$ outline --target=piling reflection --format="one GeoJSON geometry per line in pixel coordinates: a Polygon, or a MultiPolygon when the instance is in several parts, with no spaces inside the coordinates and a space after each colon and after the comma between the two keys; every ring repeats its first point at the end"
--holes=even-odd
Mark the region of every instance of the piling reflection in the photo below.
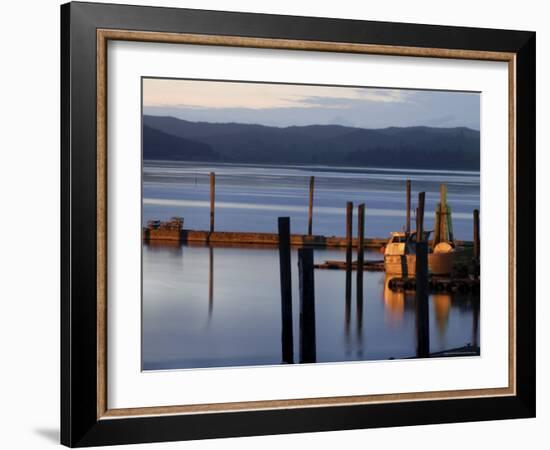
{"type": "Polygon", "coordinates": [[[364,254],[365,220],[365,204],[358,204],[358,231],[357,266],[356,270],[357,274],[356,289],[356,295],[357,333],[357,343],[358,345],[357,356],[362,358],[363,352],[362,343],[363,345],[363,314],[364,292],[363,279],[364,281],[364,254]]]}
{"type": "Polygon", "coordinates": [[[351,354],[350,328],[351,326],[351,279],[352,275],[351,260],[351,246],[348,251],[346,256],[347,260],[346,272],[345,301],[344,322],[345,344],[345,351],[348,356],[351,354]]]}
{"type": "Polygon", "coordinates": [[[359,277],[358,275],[358,281],[360,280],[362,281],[357,283],[357,302],[356,307],[357,327],[356,331],[357,351],[357,356],[362,359],[363,353],[363,324],[364,302],[364,295],[363,278],[363,274],[359,277]]]}
{"type": "Polygon", "coordinates": [[[209,272],[208,295],[208,324],[211,321],[213,312],[214,300],[214,250],[211,245],[209,248],[209,272]]]}
{"type": "Polygon", "coordinates": [[[315,288],[313,258],[313,250],[310,248],[300,248],[298,251],[299,292],[300,300],[300,363],[313,363],[317,362],[316,335],[315,288]]]}
{"type": "Polygon", "coordinates": [[[425,358],[429,357],[430,351],[430,333],[428,301],[427,297],[422,297],[416,296],[416,315],[415,319],[416,329],[416,356],[419,358],[425,358]]]}
{"type": "Polygon", "coordinates": [[[475,347],[479,347],[478,334],[479,336],[479,329],[480,307],[480,302],[478,297],[474,297],[476,298],[472,298],[472,309],[473,307],[472,315],[472,345],[475,347]]]}

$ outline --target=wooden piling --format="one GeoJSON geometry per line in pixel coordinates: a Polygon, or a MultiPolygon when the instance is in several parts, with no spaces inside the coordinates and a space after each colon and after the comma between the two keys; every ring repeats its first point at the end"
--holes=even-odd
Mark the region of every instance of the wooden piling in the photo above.
{"type": "Polygon", "coordinates": [[[353,218],[353,202],[349,201],[346,204],[346,248],[350,250],[352,246],[353,230],[352,222],[353,218]]]}
{"type": "Polygon", "coordinates": [[[315,309],[314,277],[313,256],[313,250],[310,248],[299,248],[298,253],[299,279],[300,305],[300,363],[312,363],[316,362],[316,342],[315,309]]]}
{"type": "Polygon", "coordinates": [[[345,291],[346,307],[348,307],[348,302],[352,301],[351,300],[351,294],[352,282],[351,278],[352,274],[352,246],[353,230],[352,226],[353,212],[353,202],[347,202],[346,205],[346,272],[345,291]]]}
{"type": "Polygon", "coordinates": [[[410,230],[411,220],[411,182],[408,178],[406,181],[406,233],[410,235],[411,228],[410,230]]]}
{"type": "Polygon", "coordinates": [[[282,336],[282,362],[290,364],[294,363],[293,352],[293,336],[292,313],[292,298],[291,275],[291,261],[290,238],[290,217],[278,217],[279,253],[280,271],[281,306],[282,336]]]}
{"type": "Polygon", "coordinates": [[[421,242],[425,240],[423,235],[424,229],[424,220],[425,198],[425,192],[420,192],[418,195],[418,204],[416,218],[417,230],[417,234],[416,238],[417,242],[421,242]]]}
{"type": "Polygon", "coordinates": [[[416,260],[416,320],[417,342],[417,357],[424,358],[429,356],[429,316],[428,293],[428,244],[423,235],[424,227],[425,192],[420,192],[418,198],[417,221],[416,260]]]}
{"type": "Polygon", "coordinates": [[[364,274],[363,270],[364,266],[364,244],[365,224],[364,226],[365,218],[365,205],[361,203],[358,207],[358,238],[357,261],[357,279],[356,283],[357,299],[357,303],[358,317],[361,311],[361,319],[362,317],[363,291],[363,280],[364,274]]]}
{"type": "Polygon", "coordinates": [[[312,220],[313,210],[314,188],[314,176],[310,176],[309,187],[309,200],[308,221],[308,235],[311,236],[312,234],[312,220]]]}
{"type": "Polygon", "coordinates": [[[447,185],[442,183],[440,186],[440,198],[439,231],[437,240],[439,242],[448,241],[447,213],[447,185]]]}
{"type": "Polygon", "coordinates": [[[474,257],[476,261],[479,261],[480,255],[480,247],[479,224],[479,210],[475,209],[474,208],[473,215],[473,251],[474,257]]]}
{"type": "Polygon", "coordinates": [[[211,171],[210,176],[210,233],[214,233],[215,206],[215,173],[211,171]]]}
{"type": "Polygon", "coordinates": [[[363,278],[362,276],[359,284],[358,282],[356,305],[357,329],[357,339],[360,346],[362,343],[363,319],[364,299],[363,282],[363,278]]]}
{"type": "Polygon", "coordinates": [[[441,213],[441,203],[438,203],[436,207],[435,214],[434,225],[434,229],[433,244],[434,248],[440,241],[440,235],[441,213]]]}

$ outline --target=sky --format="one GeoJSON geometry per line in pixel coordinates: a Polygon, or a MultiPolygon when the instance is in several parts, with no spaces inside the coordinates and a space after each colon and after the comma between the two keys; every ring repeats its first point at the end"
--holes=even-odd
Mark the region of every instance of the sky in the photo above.
{"type": "Polygon", "coordinates": [[[281,127],[319,124],[323,125],[332,124],[368,128],[420,126],[443,127],[467,127],[480,130],[480,93],[357,87],[344,87],[200,80],[162,79],[143,78],[143,112],[148,115],[171,116],[191,121],[250,123],[281,127]]]}

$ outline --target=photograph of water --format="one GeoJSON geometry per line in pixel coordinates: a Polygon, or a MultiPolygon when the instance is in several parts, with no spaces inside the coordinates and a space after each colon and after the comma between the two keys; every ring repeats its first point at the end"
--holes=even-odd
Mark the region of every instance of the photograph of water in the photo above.
{"type": "Polygon", "coordinates": [[[479,167],[479,97],[478,93],[445,92],[162,79],[143,79],[142,250],[142,370],[164,370],[307,363],[325,363],[427,357],[476,357],[480,355],[479,242],[480,176],[479,167]],[[436,120],[446,110],[447,123],[436,120]]]}

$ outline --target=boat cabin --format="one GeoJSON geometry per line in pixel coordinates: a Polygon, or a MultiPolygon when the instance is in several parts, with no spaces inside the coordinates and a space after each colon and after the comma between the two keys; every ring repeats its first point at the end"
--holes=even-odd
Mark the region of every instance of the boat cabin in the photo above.
{"type": "MultiPolygon", "coordinates": [[[[416,237],[417,233],[413,232],[408,234],[404,232],[392,232],[390,236],[391,236],[386,246],[385,251],[385,255],[390,256],[399,256],[409,254],[416,254],[416,237]]],[[[429,237],[430,231],[424,231],[424,240],[428,241],[429,237]]]]}

